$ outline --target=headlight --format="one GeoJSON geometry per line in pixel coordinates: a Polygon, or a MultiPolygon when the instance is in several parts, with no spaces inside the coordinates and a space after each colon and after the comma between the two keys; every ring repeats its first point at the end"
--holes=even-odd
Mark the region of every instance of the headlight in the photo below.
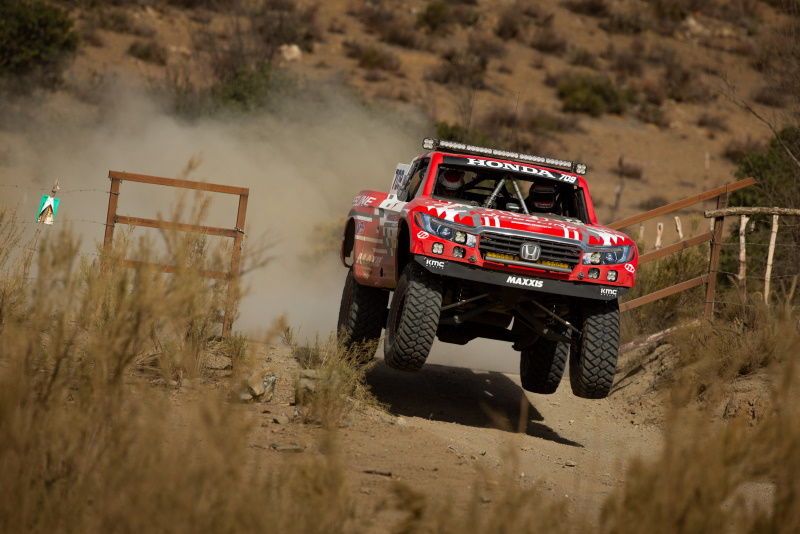
{"type": "Polygon", "coordinates": [[[474,247],[476,243],[476,235],[461,230],[454,227],[453,223],[449,223],[441,219],[433,217],[429,215],[418,212],[414,214],[415,222],[426,231],[432,235],[444,240],[451,241],[470,247],[474,247]]]}
{"type": "Polygon", "coordinates": [[[585,265],[611,265],[624,263],[630,260],[633,254],[633,246],[628,245],[613,247],[600,247],[584,252],[582,262],[585,265]]]}

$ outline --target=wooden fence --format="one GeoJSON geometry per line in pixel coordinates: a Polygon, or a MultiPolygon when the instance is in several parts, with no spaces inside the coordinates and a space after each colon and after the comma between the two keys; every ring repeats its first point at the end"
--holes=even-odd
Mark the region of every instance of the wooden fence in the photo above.
{"type": "MultiPolygon", "coordinates": [[[[706,283],[706,291],[704,317],[709,318],[713,317],[717,274],[719,269],[720,251],[723,238],[723,230],[724,216],[714,217],[714,224],[710,231],[687,240],[683,240],[639,257],[639,265],[661,258],[673,253],[711,241],[708,273],[620,304],[620,311],[626,311],[699,286],[706,283]]],[[[687,198],[647,212],[612,223],[609,227],[617,230],[632,226],[657,217],[662,216],[711,199],[716,199],[717,211],[726,208],[729,194],[735,191],[756,183],[755,179],[751,177],[687,198]]]]}
{"type": "MultiPolygon", "coordinates": [[[[240,269],[241,255],[244,233],[244,228],[249,192],[248,188],[128,173],[116,171],[108,171],[111,183],[104,241],[105,255],[110,255],[115,223],[146,227],[197,233],[233,238],[234,243],[229,270],[224,272],[203,270],[199,273],[204,277],[227,280],[228,284],[225,309],[222,321],[222,338],[229,337],[232,328],[236,291],[240,269]],[[120,186],[123,181],[127,181],[238,195],[239,199],[235,228],[221,228],[119,215],[117,209],[120,192],[120,186]]],[[[147,266],[160,269],[167,273],[175,273],[178,267],[170,265],[162,265],[125,259],[118,259],[121,264],[136,268],[147,266]]]]}
{"type": "Polygon", "coordinates": [[[768,304],[770,297],[770,287],[772,275],[772,269],[780,216],[800,216],[800,209],[756,207],[732,207],[705,211],[705,217],[712,218],[716,221],[721,220],[728,216],[740,216],[739,233],[739,267],[736,276],[740,293],[746,296],[746,268],[747,264],[746,255],[746,226],[751,215],[772,215],[772,222],[764,279],[764,290],[763,294],[764,302],[768,304]]]}

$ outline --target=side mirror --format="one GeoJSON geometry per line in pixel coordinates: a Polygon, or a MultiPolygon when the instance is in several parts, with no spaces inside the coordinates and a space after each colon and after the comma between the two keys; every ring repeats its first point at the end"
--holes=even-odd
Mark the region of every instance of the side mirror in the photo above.
{"type": "Polygon", "coordinates": [[[512,202],[507,202],[505,207],[506,211],[517,213],[521,212],[521,208],[519,204],[512,202]]]}

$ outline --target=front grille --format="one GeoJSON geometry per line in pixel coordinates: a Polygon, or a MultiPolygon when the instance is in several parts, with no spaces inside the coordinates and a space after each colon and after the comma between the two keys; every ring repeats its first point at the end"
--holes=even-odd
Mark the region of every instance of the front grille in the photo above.
{"type": "MultiPolygon", "coordinates": [[[[582,249],[579,245],[499,233],[493,232],[482,232],[479,238],[479,249],[485,260],[488,252],[513,256],[516,261],[524,261],[519,258],[520,246],[524,243],[532,243],[538,245],[541,249],[540,258],[535,262],[528,262],[539,264],[546,261],[568,264],[570,269],[574,269],[580,261],[582,249]]],[[[492,261],[504,262],[491,258],[487,258],[492,261]]]]}

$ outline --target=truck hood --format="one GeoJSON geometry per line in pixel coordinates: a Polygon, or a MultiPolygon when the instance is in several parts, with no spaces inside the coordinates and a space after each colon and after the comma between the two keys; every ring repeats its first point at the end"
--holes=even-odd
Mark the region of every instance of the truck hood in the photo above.
{"type": "Polygon", "coordinates": [[[505,229],[533,233],[578,241],[589,246],[633,245],[633,241],[625,234],[597,225],[585,224],[575,219],[546,214],[529,215],[448,202],[425,199],[413,210],[455,223],[473,227],[479,232],[505,229]]]}

